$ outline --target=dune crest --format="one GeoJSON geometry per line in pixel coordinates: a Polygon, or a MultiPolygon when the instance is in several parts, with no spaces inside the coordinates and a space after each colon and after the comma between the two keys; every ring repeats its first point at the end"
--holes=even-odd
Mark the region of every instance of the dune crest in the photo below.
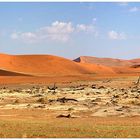
{"type": "Polygon", "coordinates": [[[81,56],[73,61],[77,62],[86,63],[95,64],[99,64],[107,66],[128,66],[132,65],[131,61],[119,59],[109,58],[102,58],[87,56],[81,56]]]}

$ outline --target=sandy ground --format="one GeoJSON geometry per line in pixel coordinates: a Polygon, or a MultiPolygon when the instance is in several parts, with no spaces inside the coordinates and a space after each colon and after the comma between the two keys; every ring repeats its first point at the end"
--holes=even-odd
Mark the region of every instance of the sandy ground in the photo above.
{"type": "Polygon", "coordinates": [[[140,103],[140,89],[139,85],[136,85],[138,78],[137,76],[123,77],[114,77],[102,80],[101,81],[100,77],[93,81],[71,81],[67,83],[56,83],[57,89],[54,90],[52,89],[54,85],[50,82],[48,85],[44,84],[17,84],[19,85],[13,84],[8,84],[5,86],[1,85],[0,92],[0,109],[31,109],[40,108],[44,110],[53,110],[60,111],[60,115],[62,110],[65,114],[69,114],[67,113],[78,115],[84,112],[88,112],[88,116],[98,116],[102,117],[113,116],[125,117],[130,116],[140,116],[140,111],[139,107],[140,103]]]}
{"type": "MultiPolygon", "coordinates": [[[[68,119],[72,123],[79,121],[79,125],[81,124],[85,125],[91,121],[92,123],[96,122],[96,126],[101,125],[120,125],[119,127],[126,125],[128,126],[133,125],[137,125],[139,128],[140,110],[140,86],[138,82],[138,76],[132,76],[124,75],[118,76],[114,75],[110,76],[107,75],[95,77],[92,77],[92,75],[86,75],[88,76],[75,77],[70,76],[69,78],[63,77],[59,77],[58,80],[60,82],[56,82],[54,87],[54,82],[50,77],[50,81],[45,81],[48,77],[43,78],[39,77],[29,77],[26,79],[26,77],[13,77],[13,79],[10,77],[0,77],[1,81],[0,82],[0,120],[9,121],[15,122],[14,121],[22,120],[29,121],[29,120],[40,121],[44,121],[48,120],[49,123],[53,125],[53,122],[60,120],[66,124],[68,119]],[[29,80],[27,84],[26,80],[29,78],[37,80],[33,83],[29,80]],[[18,85],[16,82],[13,82],[17,80],[21,80],[18,85]],[[65,79],[67,81],[62,81],[65,79]],[[86,81],[84,78],[86,77],[86,81]],[[85,121],[85,123],[82,122],[85,121]]],[[[136,133],[136,137],[140,137],[140,133],[136,133]]],[[[80,135],[86,137],[86,135],[80,135]]],[[[92,135],[87,135],[87,137],[90,136],[92,135]]],[[[55,137],[59,137],[58,135],[55,137]]],[[[48,136],[51,137],[51,135],[48,136]]]]}

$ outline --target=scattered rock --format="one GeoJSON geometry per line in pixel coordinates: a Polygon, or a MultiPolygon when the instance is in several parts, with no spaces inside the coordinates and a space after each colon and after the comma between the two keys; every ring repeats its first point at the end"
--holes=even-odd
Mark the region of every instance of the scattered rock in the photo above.
{"type": "Polygon", "coordinates": [[[91,85],[92,90],[93,89],[96,89],[96,85],[91,85]]]}

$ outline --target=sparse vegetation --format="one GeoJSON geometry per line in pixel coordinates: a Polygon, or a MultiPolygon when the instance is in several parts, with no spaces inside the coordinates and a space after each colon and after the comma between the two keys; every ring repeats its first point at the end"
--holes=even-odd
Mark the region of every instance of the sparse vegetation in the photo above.
{"type": "Polygon", "coordinates": [[[20,99],[16,99],[14,102],[14,104],[16,104],[20,103],[19,100],[20,99]]]}
{"type": "Polygon", "coordinates": [[[56,83],[54,83],[53,87],[49,87],[48,85],[48,89],[53,91],[53,95],[54,94],[56,93],[56,89],[59,87],[56,87],[56,83]]]}
{"type": "Polygon", "coordinates": [[[48,101],[47,97],[42,97],[38,99],[37,102],[44,104],[48,102],[48,101]]]}
{"type": "Polygon", "coordinates": [[[75,109],[71,107],[72,108],[68,108],[68,111],[73,111],[75,109]]]}
{"type": "Polygon", "coordinates": [[[3,112],[7,107],[9,111],[15,111],[13,117],[11,113],[7,114],[7,113],[0,115],[0,119],[3,115],[5,120],[9,115],[11,119],[18,118],[10,121],[5,121],[4,127],[6,125],[4,132],[1,129],[1,121],[0,124],[0,137],[19,137],[138,137],[140,128],[138,122],[134,124],[138,127],[132,131],[130,130],[134,127],[133,123],[130,127],[130,120],[124,125],[125,121],[131,117],[140,116],[140,112],[139,105],[140,107],[139,97],[140,97],[139,93],[140,89],[139,86],[134,86],[131,81],[130,86],[125,86],[119,81],[120,86],[117,85],[115,80],[111,80],[111,84],[108,85],[109,82],[95,81],[89,85],[76,83],[72,86],[61,87],[61,85],[58,89],[54,83],[53,88],[45,86],[40,86],[24,88],[5,89],[1,88],[0,91],[0,95],[2,110],[3,112]],[[111,118],[117,115],[119,119],[126,118],[120,122],[113,124],[117,118],[109,122],[108,120],[106,124],[102,123],[103,120],[108,118],[113,119],[111,118]],[[98,123],[94,120],[98,120],[99,115],[102,119],[98,123]],[[15,128],[19,128],[24,130],[19,130],[14,133],[15,128]],[[18,119],[23,120],[19,123],[23,126],[19,127],[18,119]],[[21,109],[22,115],[16,113],[21,109]],[[25,111],[29,112],[27,113],[22,113],[25,111]],[[32,122],[28,120],[32,118],[32,122]],[[6,131],[10,129],[7,133],[6,131]],[[120,132],[122,131],[125,132],[125,133],[120,132]],[[55,94],[53,94],[55,90],[55,94]],[[29,113],[31,111],[33,113],[29,113]],[[39,113],[36,111],[40,111],[39,113]],[[11,127],[12,129],[8,128],[11,127]]]}

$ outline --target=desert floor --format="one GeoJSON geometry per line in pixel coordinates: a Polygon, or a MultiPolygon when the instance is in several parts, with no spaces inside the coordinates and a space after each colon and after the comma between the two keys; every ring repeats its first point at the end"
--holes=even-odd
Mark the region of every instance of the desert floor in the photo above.
{"type": "Polygon", "coordinates": [[[93,75],[68,76],[54,77],[23,77],[19,76],[15,77],[10,76],[0,77],[0,137],[12,137],[16,138],[23,137],[58,137],[56,138],[64,137],[66,138],[71,137],[75,138],[80,137],[95,137],[99,138],[108,137],[119,137],[123,138],[130,137],[140,137],[140,88],[138,79],[138,75],[125,75],[100,75],[99,76],[93,75]]]}

